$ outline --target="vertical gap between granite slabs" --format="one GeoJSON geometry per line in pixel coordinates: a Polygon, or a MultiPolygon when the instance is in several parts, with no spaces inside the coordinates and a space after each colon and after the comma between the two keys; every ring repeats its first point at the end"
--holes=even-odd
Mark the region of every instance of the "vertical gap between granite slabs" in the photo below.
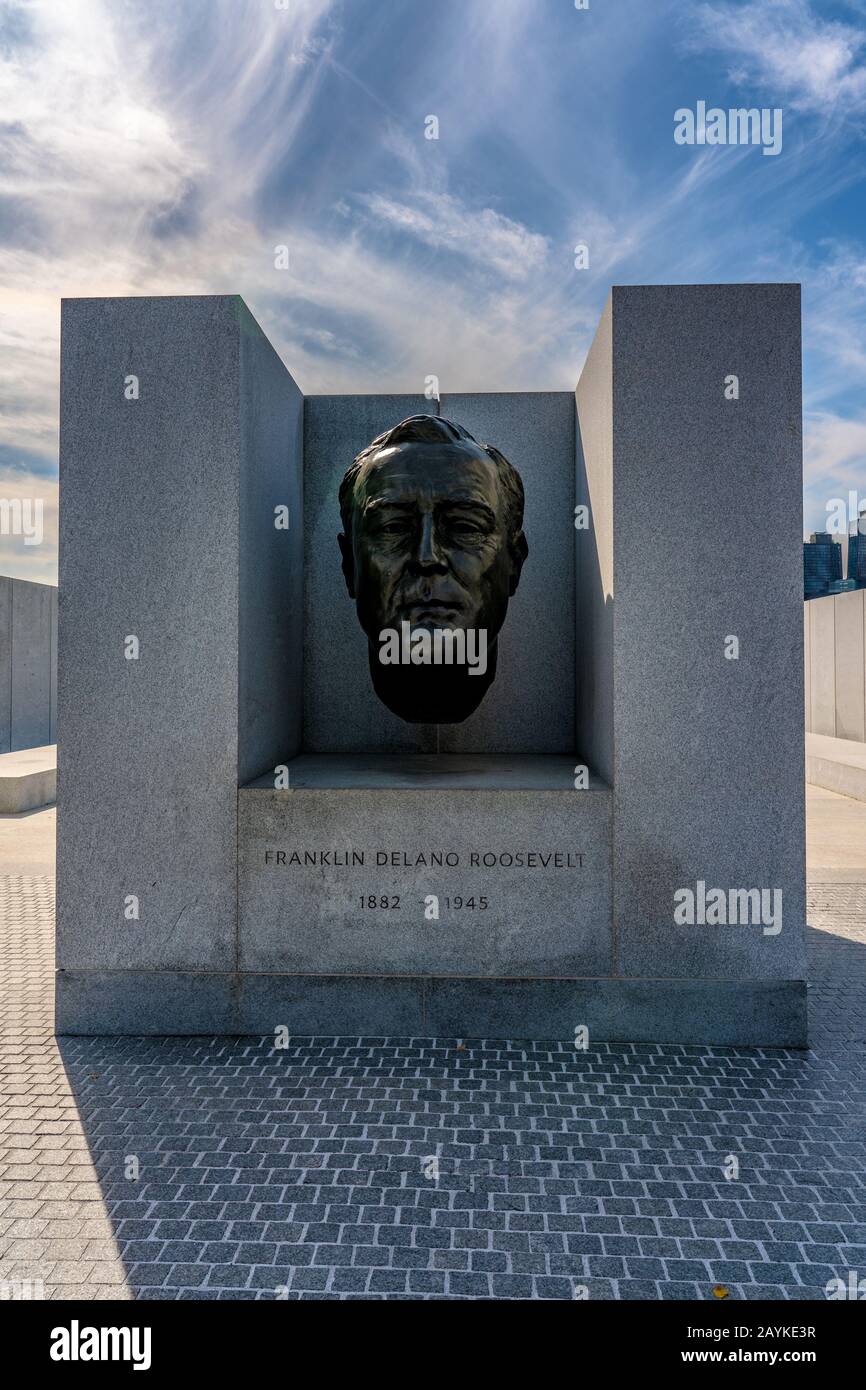
{"type": "Polygon", "coordinates": [[[54,657],[54,627],[52,609],[52,599],[49,594],[48,613],[48,626],[49,630],[48,651],[48,734],[46,742],[49,746],[52,742],[52,717],[54,710],[54,696],[52,676],[52,672],[54,657]]]}
{"type": "MultiPolygon", "coordinates": [[[[866,592],[862,592],[862,597],[863,635],[864,638],[863,645],[864,658],[862,675],[864,683],[864,691],[866,691],[866,592]]],[[[811,642],[810,644],[810,680],[811,678],[811,642]]]]}
{"type": "Polygon", "coordinates": [[[611,975],[619,978],[618,919],[619,906],[615,869],[616,859],[617,811],[616,788],[618,772],[617,748],[616,689],[617,618],[616,595],[617,588],[616,507],[616,342],[615,289],[611,289],[610,364],[611,388],[611,463],[610,486],[611,568],[611,678],[610,685],[611,757],[610,780],[611,786],[609,843],[610,847],[611,975]]]}
{"type": "Polygon", "coordinates": [[[240,1033],[241,1021],[239,938],[240,931],[239,866],[240,839],[239,834],[240,810],[240,786],[237,787],[235,803],[235,881],[234,904],[234,969],[230,982],[230,1024],[235,1032],[240,1033]]]}
{"type": "Polygon", "coordinates": [[[17,581],[13,577],[9,585],[9,751],[16,751],[14,734],[15,726],[13,702],[14,698],[14,672],[15,650],[14,617],[15,608],[14,599],[15,585],[17,581]]]}
{"type": "Polygon", "coordinates": [[[13,751],[13,710],[12,706],[14,685],[13,672],[14,650],[14,633],[13,629],[14,611],[13,595],[15,580],[10,578],[8,590],[9,594],[9,684],[8,701],[9,723],[8,749],[2,751],[13,751]]]}
{"type": "Polygon", "coordinates": [[[239,910],[240,792],[242,748],[241,720],[246,718],[246,710],[242,706],[241,666],[244,659],[245,615],[243,606],[245,601],[243,560],[246,535],[245,491],[250,452],[246,431],[249,406],[243,383],[247,363],[241,322],[246,306],[240,295],[233,295],[234,341],[236,353],[234,386],[235,394],[234,427],[235,431],[236,465],[234,471],[235,507],[235,544],[234,569],[236,589],[234,598],[235,618],[235,747],[234,766],[236,786],[234,824],[234,967],[230,987],[230,1024],[237,1031],[240,1026],[239,973],[240,969],[239,910]]]}
{"type": "Polygon", "coordinates": [[[56,745],[58,692],[57,668],[59,641],[59,586],[53,590],[51,599],[50,610],[49,701],[49,742],[56,745]]]}
{"type": "MultiPolygon", "coordinates": [[[[439,755],[441,750],[440,747],[440,726],[437,722],[435,726],[436,736],[436,754],[439,755]]],[[[441,418],[441,394],[437,394],[436,399],[436,416],[441,418]]]]}

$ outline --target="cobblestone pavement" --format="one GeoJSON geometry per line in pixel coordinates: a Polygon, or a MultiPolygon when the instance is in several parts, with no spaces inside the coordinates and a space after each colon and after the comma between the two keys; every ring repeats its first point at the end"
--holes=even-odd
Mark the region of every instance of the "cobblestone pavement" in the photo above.
{"type": "Polygon", "coordinates": [[[48,877],[0,877],[0,1085],[0,1277],[7,1297],[28,1292],[49,1298],[437,1298],[571,1299],[584,1285],[590,1298],[710,1299],[720,1283],[736,1298],[821,1299],[828,1279],[866,1270],[866,886],[814,887],[810,895],[812,1050],[808,1052],[650,1045],[601,1047],[582,1055],[565,1044],[306,1039],[277,1052],[269,1039],[53,1039],[51,1030],[53,885],[48,877]],[[729,1154],[739,1161],[739,1177],[723,1176],[729,1154]]]}

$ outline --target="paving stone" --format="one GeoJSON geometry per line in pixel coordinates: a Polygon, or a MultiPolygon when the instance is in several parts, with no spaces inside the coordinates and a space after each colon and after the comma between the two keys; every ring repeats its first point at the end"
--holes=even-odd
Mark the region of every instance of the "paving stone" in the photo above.
{"type": "Polygon", "coordinates": [[[296,1039],[278,1056],[258,1038],[52,1038],[53,907],[50,879],[0,877],[0,1066],[8,1084],[0,1087],[0,1280],[42,1278],[46,1297],[214,1299],[325,1299],[571,1299],[580,1284],[592,1299],[712,1299],[713,1284],[724,1283],[732,1298],[823,1299],[826,1281],[866,1267],[866,885],[817,885],[810,892],[811,1048],[807,1051],[608,1045],[578,1056],[565,1044],[469,1041],[459,1054],[447,1039],[296,1039]],[[726,1182],[722,1167],[731,1152],[740,1157],[740,1179],[726,1182]],[[124,1176],[130,1153],[142,1164],[137,1182],[124,1176]],[[424,1177],[424,1162],[438,1155],[439,1181],[424,1177]]]}

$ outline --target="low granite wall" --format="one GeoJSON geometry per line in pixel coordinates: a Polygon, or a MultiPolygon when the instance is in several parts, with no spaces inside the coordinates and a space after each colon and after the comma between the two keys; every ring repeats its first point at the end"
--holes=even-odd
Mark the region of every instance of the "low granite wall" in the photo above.
{"type": "Polygon", "coordinates": [[[2,576],[0,580],[0,754],[48,745],[56,741],[58,592],[55,586],[2,576]]]}
{"type": "Polygon", "coordinates": [[[805,727],[807,732],[862,742],[866,741],[866,588],[808,600],[804,604],[805,704],[805,727]]]}

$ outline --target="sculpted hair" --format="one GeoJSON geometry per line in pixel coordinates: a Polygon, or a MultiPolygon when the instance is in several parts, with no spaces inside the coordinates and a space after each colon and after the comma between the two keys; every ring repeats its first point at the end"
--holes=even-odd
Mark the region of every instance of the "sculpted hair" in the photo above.
{"type": "Polygon", "coordinates": [[[339,491],[339,504],[345,536],[350,539],[356,485],[367,462],[381,450],[401,443],[416,442],[469,442],[484,451],[496,465],[506,502],[506,518],[510,541],[514,544],[522,530],[524,507],[524,488],[519,474],[499,450],[477,440],[464,428],[440,416],[418,415],[406,419],[380,435],[358,454],[344,474],[339,491]]]}

